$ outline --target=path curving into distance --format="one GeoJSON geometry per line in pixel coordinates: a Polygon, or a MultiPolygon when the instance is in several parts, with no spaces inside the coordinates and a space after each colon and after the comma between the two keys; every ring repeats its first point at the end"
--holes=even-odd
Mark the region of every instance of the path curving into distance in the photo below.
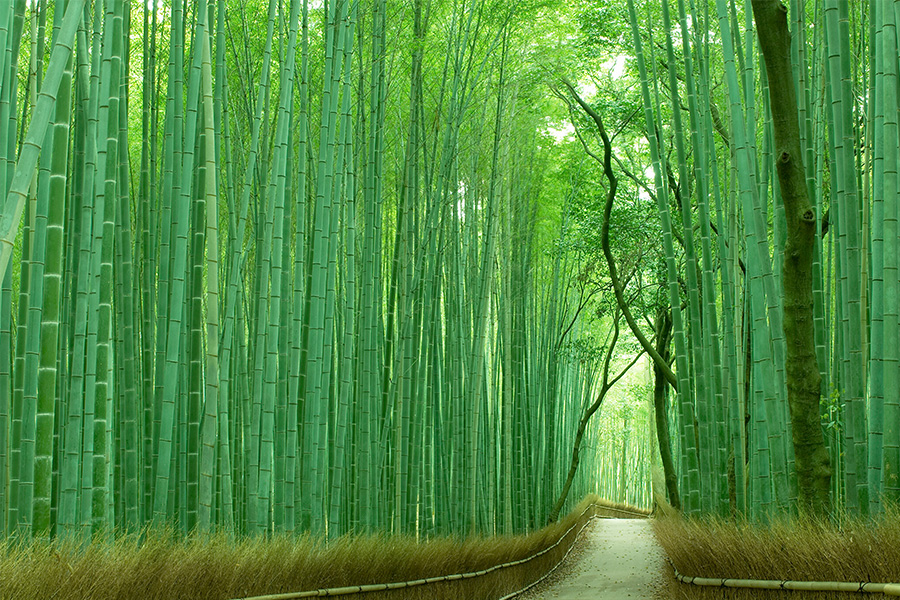
{"type": "Polygon", "coordinates": [[[657,543],[651,529],[650,521],[646,519],[610,519],[602,518],[594,521],[585,531],[585,547],[566,569],[563,576],[550,583],[541,585],[517,598],[523,600],[654,600],[663,584],[663,552],[657,543]]]}

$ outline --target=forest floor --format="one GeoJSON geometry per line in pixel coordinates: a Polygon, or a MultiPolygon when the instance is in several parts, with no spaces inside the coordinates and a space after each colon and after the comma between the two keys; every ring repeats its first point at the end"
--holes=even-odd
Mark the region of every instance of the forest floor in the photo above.
{"type": "Polygon", "coordinates": [[[663,584],[663,553],[654,536],[650,521],[645,519],[604,519],[596,519],[585,531],[575,550],[557,574],[544,583],[518,598],[522,600],[591,600],[601,597],[605,600],[651,600],[658,597],[663,584]]]}

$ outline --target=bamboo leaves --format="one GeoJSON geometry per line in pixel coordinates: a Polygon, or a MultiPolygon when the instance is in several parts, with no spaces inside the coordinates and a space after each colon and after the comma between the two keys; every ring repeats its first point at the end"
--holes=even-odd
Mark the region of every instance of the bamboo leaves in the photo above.
{"type": "MultiPolygon", "coordinates": [[[[549,150],[537,143],[545,122],[533,102],[544,88],[535,70],[520,71],[528,56],[528,20],[513,10],[493,20],[487,2],[416,1],[411,21],[393,18],[394,5],[341,0],[318,7],[303,0],[236,5],[228,0],[198,5],[178,1],[140,6],[121,0],[54,5],[55,32],[49,33],[47,3],[0,5],[0,180],[3,197],[3,287],[0,291],[0,504],[4,530],[28,535],[105,536],[150,525],[262,534],[283,530],[336,537],[352,531],[390,529],[417,534],[528,529],[543,522],[564,482],[566,451],[599,374],[597,360],[582,364],[566,352],[596,330],[584,305],[572,315],[573,256],[545,254],[546,230],[559,231],[556,205],[542,209],[549,150]],[[19,37],[26,26],[32,43],[18,56],[19,37]],[[17,107],[32,79],[34,102],[17,107]],[[557,325],[571,323],[560,342],[557,325]],[[531,473],[557,473],[537,482],[531,473]],[[410,94],[394,93],[400,81],[410,94]]],[[[574,497],[592,488],[594,469],[566,482],[574,497]]],[[[629,441],[629,461],[643,453],[629,441]]],[[[588,452],[582,467],[600,459],[588,452]]]]}

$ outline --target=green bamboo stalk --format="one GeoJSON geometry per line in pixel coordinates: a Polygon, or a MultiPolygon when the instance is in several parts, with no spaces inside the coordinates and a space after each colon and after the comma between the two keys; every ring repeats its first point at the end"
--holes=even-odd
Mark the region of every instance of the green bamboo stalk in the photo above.
{"type": "MultiPolygon", "coordinates": [[[[29,273],[33,239],[35,199],[31,198],[25,208],[25,222],[23,226],[22,249],[22,258],[20,264],[16,332],[13,367],[13,386],[11,402],[11,413],[9,489],[10,504],[8,514],[7,530],[14,532],[19,522],[19,513],[22,509],[20,502],[19,485],[22,467],[22,440],[24,401],[25,350],[26,338],[25,326],[27,319],[29,301],[28,297],[31,279],[29,273]]],[[[16,80],[16,73],[11,63],[10,76],[7,80],[7,91],[4,95],[5,105],[11,109],[8,114],[10,131],[7,142],[7,155],[8,167],[6,189],[10,190],[16,165],[11,158],[17,154],[16,136],[17,124],[15,118],[15,102],[18,98],[18,94],[13,93],[14,87],[11,82],[16,80]]],[[[31,106],[35,103],[34,94],[33,75],[36,69],[36,58],[32,50],[27,90],[31,88],[31,106]]],[[[18,7],[13,27],[20,38],[24,20],[24,6],[18,7]]],[[[32,27],[32,49],[36,44],[36,28],[32,27]]],[[[25,120],[25,111],[30,103],[26,103],[23,109],[23,124],[25,120]]],[[[14,50],[18,56],[18,38],[14,50]]]]}
{"type": "MultiPolygon", "coordinates": [[[[668,195],[663,184],[662,176],[663,170],[656,135],[651,131],[648,136],[654,170],[654,177],[663,231],[663,243],[666,260],[669,300],[672,306],[675,344],[677,365],[679,405],[682,413],[682,421],[686,431],[684,452],[685,462],[683,469],[690,481],[684,501],[685,508],[689,512],[697,511],[701,508],[700,487],[701,476],[693,430],[694,416],[693,397],[687,361],[685,333],[680,305],[677,276],[672,238],[672,229],[668,203],[668,195]]],[[[642,43],[633,2],[629,0],[628,7],[639,70],[641,74],[642,97],[645,121],[648,128],[652,128],[655,121],[649,92],[648,72],[645,66],[642,43]]]]}
{"type": "MultiPolygon", "coordinates": [[[[167,326],[165,363],[163,370],[163,387],[161,401],[161,418],[159,431],[153,507],[153,520],[158,524],[175,517],[169,509],[169,496],[172,476],[177,457],[175,444],[177,393],[182,373],[183,352],[181,348],[185,314],[186,283],[188,267],[188,239],[190,228],[191,185],[194,160],[193,146],[198,127],[198,108],[200,92],[200,77],[199,68],[191,68],[184,133],[180,135],[180,125],[176,110],[175,142],[176,146],[175,160],[181,162],[181,181],[178,195],[174,200],[172,215],[172,226],[174,241],[171,287],[171,300],[167,326]]],[[[173,19],[176,25],[173,29],[175,60],[174,65],[178,65],[181,58],[177,43],[183,40],[183,32],[178,24],[181,20],[181,3],[176,0],[173,10],[173,19]]],[[[180,89],[181,80],[176,77],[169,95],[180,89]]],[[[177,109],[181,101],[178,97],[174,103],[177,109]]]]}
{"type": "Polygon", "coordinates": [[[869,112],[868,121],[874,125],[874,133],[867,127],[867,134],[874,138],[871,145],[873,182],[872,197],[872,216],[871,263],[872,267],[871,286],[871,320],[870,331],[871,349],[868,366],[870,378],[870,386],[868,408],[868,432],[869,444],[867,478],[869,490],[870,511],[874,514],[880,510],[881,498],[883,491],[882,478],[884,410],[884,378],[883,374],[884,342],[884,278],[883,274],[884,260],[883,252],[884,238],[884,173],[883,150],[884,140],[880,134],[884,126],[884,115],[883,98],[880,92],[884,80],[882,52],[883,18],[882,11],[870,2],[869,9],[871,14],[869,35],[873,68],[870,73],[869,112]]]}
{"type": "MultiPolygon", "coordinates": [[[[229,405],[238,406],[248,396],[241,393],[241,382],[247,383],[240,378],[241,368],[244,358],[240,351],[243,338],[242,311],[239,311],[239,288],[242,284],[240,273],[244,259],[242,247],[246,229],[250,199],[259,150],[262,113],[270,79],[271,49],[274,32],[275,12],[275,2],[269,2],[267,38],[264,54],[263,68],[251,133],[251,140],[239,205],[236,211],[238,220],[232,225],[236,230],[231,240],[232,246],[229,250],[228,274],[226,281],[225,316],[220,365],[220,397],[228,399],[229,405]]],[[[239,488],[235,496],[240,504],[247,490],[239,491],[243,483],[239,477],[242,461],[247,459],[249,453],[236,448],[234,484],[239,488]]],[[[242,435],[231,435],[231,439],[249,441],[249,421],[245,414],[243,419],[235,418],[235,427],[245,430],[242,435]]],[[[235,517],[242,514],[243,510],[239,504],[236,509],[235,517]]]]}
{"type": "MultiPolygon", "coordinates": [[[[473,297],[476,303],[471,351],[471,358],[469,379],[472,383],[469,391],[473,396],[472,427],[476,432],[481,426],[481,415],[488,402],[481,391],[486,370],[485,348],[489,300],[492,292],[493,269],[495,262],[496,234],[498,183],[495,176],[490,179],[485,217],[484,245],[481,254],[480,280],[477,285],[477,292],[473,297]]],[[[492,175],[497,173],[502,129],[504,70],[507,54],[507,49],[505,44],[500,58],[497,100],[495,115],[491,170],[492,175]]],[[[475,520],[478,513],[477,505],[479,484],[475,481],[470,484],[469,500],[470,504],[470,526],[474,532],[479,523],[475,520]]],[[[478,444],[471,446],[470,465],[475,468],[479,454],[478,444]]]]}
{"type": "MultiPolygon", "coordinates": [[[[714,385],[718,372],[704,349],[704,335],[709,336],[701,325],[700,292],[698,278],[698,261],[695,249],[688,168],[675,67],[674,45],[671,35],[666,35],[670,95],[673,107],[674,135],[679,176],[685,193],[680,194],[680,198],[688,293],[688,312],[690,320],[690,334],[691,362],[696,383],[696,401],[699,426],[699,456],[701,463],[701,499],[706,502],[720,502],[721,493],[714,493],[714,483],[719,479],[714,468],[718,470],[718,461],[715,457],[718,451],[714,396],[721,396],[721,390],[714,385]],[[707,376],[711,379],[712,386],[707,385],[707,376]]],[[[668,3],[663,3],[663,26],[666,31],[672,31],[668,3]]],[[[708,329],[715,321],[707,311],[703,316],[706,320],[708,329]]],[[[686,74],[691,72],[689,52],[685,53],[686,74]]],[[[697,152],[702,151],[698,135],[692,144],[697,152]]],[[[708,216],[702,223],[708,224],[708,216]]]]}
{"type": "Polygon", "coordinates": [[[320,126],[319,154],[316,179],[316,200],[313,220],[310,285],[308,289],[309,300],[305,319],[308,329],[307,342],[304,433],[303,506],[308,512],[310,530],[317,533],[325,530],[325,491],[327,479],[328,451],[328,407],[330,403],[329,374],[331,341],[328,337],[329,314],[333,312],[333,287],[329,287],[333,251],[336,247],[331,245],[333,216],[340,206],[332,196],[335,140],[337,125],[336,120],[339,86],[340,50],[344,47],[346,32],[344,26],[348,2],[329,5],[325,41],[325,65],[320,126]]]}
{"type": "MultiPolygon", "coordinates": [[[[9,443],[11,424],[10,404],[12,388],[12,378],[10,370],[12,355],[12,326],[11,321],[12,305],[12,268],[7,268],[0,290],[0,481],[7,482],[10,469],[10,460],[9,443]]],[[[0,531],[7,534],[7,513],[10,505],[6,483],[0,487],[0,531]]]]}
{"type": "MultiPolygon", "coordinates": [[[[95,121],[86,118],[96,110],[95,104],[99,99],[99,51],[93,52],[95,76],[89,83],[86,35],[80,31],[78,43],[76,81],[76,109],[75,132],[78,140],[84,140],[74,158],[74,172],[85,174],[75,187],[73,211],[70,221],[73,231],[79,231],[79,238],[72,264],[72,290],[74,319],[71,325],[69,346],[72,359],[67,392],[67,408],[64,442],[65,447],[62,461],[57,532],[62,533],[73,533],[80,524],[81,497],[78,491],[83,467],[81,456],[85,413],[84,394],[88,300],[92,262],[90,258],[94,211],[94,196],[91,192],[96,152],[95,121]],[[93,92],[88,94],[88,85],[93,92]]],[[[94,50],[99,50],[99,36],[94,36],[94,50]]]]}
{"type": "Polygon", "coordinates": [[[24,277],[29,277],[26,294],[20,295],[20,316],[25,315],[24,323],[19,323],[19,335],[24,337],[24,342],[17,344],[17,350],[21,347],[20,374],[22,382],[21,397],[18,417],[20,421],[17,449],[18,467],[15,473],[17,481],[15,490],[18,496],[17,503],[16,524],[26,538],[31,532],[33,524],[36,432],[37,402],[37,378],[39,363],[41,304],[43,293],[44,256],[46,252],[47,218],[49,207],[48,183],[46,175],[41,178],[43,185],[38,186],[36,197],[29,206],[30,258],[27,271],[23,269],[22,287],[26,287],[24,277]]]}
{"type": "Polygon", "coordinates": [[[12,10],[7,9],[3,14],[7,16],[6,27],[7,35],[6,42],[3,47],[3,54],[5,66],[0,75],[0,122],[7,123],[6,136],[0,135],[0,191],[5,197],[9,191],[16,167],[16,162],[14,158],[17,154],[17,127],[16,118],[18,95],[16,70],[24,22],[25,0],[18,0],[12,10]]]}
{"type": "Polygon", "coordinates": [[[328,515],[328,535],[334,539],[347,531],[347,523],[344,517],[344,491],[349,481],[345,452],[350,440],[351,416],[351,407],[354,400],[351,395],[352,388],[349,381],[353,348],[356,294],[355,285],[355,201],[351,198],[352,186],[351,142],[352,132],[350,118],[353,45],[358,6],[354,3],[349,15],[346,34],[347,40],[343,47],[341,124],[342,140],[337,153],[336,166],[339,170],[335,175],[333,193],[334,198],[343,198],[344,225],[346,240],[345,309],[343,363],[344,371],[336,399],[337,409],[335,417],[333,450],[328,515]]]}
{"type": "Polygon", "coordinates": [[[22,149],[0,215],[0,272],[8,266],[27,197],[27,193],[35,171],[43,139],[52,120],[52,111],[74,44],[74,39],[84,0],[73,0],[66,8],[66,12],[61,25],[57,40],[52,49],[43,81],[28,129],[23,140],[22,149]]]}
{"type": "Polygon", "coordinates": [[[898,371],[900,360],[896,344],[888,342],[900,336],[900,284],[898,270],[898,252],[897,241],[900,234],[897,221],[900,216],[898,198],[900,191],[900,178],[897,167],[900,156],[895,140],[900,132],[898,121],[900,114],[897,89],[898,77],[898,65],[894,58],[900,48],[897,26],[900,21],[900,5],[894,1],[892,14],[890,3],[881,3],[883,30],[881,39],[882,47],[877,52],[884,64],[883,85],[879,90],[882,95],[884,118],[882,129],[876,129],[876,136],[880,133],[884,135],[882,184],[884,197],[883,205],[884,227],[883,275],[884,349],[883,357],[885,394],[883,420],[883,464],[882,479],[885,499],[896,501],[900,496],[900,417],[900,401],[895,393],[891,393],[900,383],[898,371]]]}
{"type": "MultiPolygon", "coordinates": [[[[10,476],[12,461],[10,446],[10,436],[12,432],[12,400],[13,382],[11,366],[13,361],[12,328],[12,266],[10,262],[3,270],[2,285],[0,289],[0,481],[4,482],[0,487],[0,532],[7,533],[14,517],[7,513],[14,508],[7,484],[14,483],[10,476]]],[[[0,134],[0,195],[6,196],[14,165],[10,159],[14,154],[16,126],[14,117],[17,95],[14,91],[15,70],[12,66],[17,59],[20,35],[16,30],[16,23],[20,29],[25,2],[19,2],[14,9],[12,2],[4,2],[0,20],[0,86],[0,123],[5,124],[4,133],[0,134]]]]}
{"type": "MultiPolygon", "coordinates": [[[[205,189],[206,238],[206,377],[203,420],[201,432],[198,526],[204,530],[213,524],[213,493],[216,474],[216,435],[227,430],[218,427],[220,414],[218,354],[219,322],[219,306],[218,187],[215,144],[216,140],[213,100],[210,37],[205,27],[201,25],[198,29],[201,48],[201,80],[203,120],[203,137],[205,145],[205,189]]],[[[225,474],[219,470],[220,478],[225,474]]]]}
{"type": "MultiPolygon", "coordinates": [[[[49,189],[50,153],[42,154],[36,185],[32,184],[32,196],[29,200],[29,220],[26,233],[30,238],[29,245],[28,269],[22,269],[22,285],[26,293],[20,293],[20,313],[19,334],[25,338],[17,341],[17,361],[20,365],[16,383],[20,405],[18,410],[19,436],[15,457],[19,460],[15,472],[18,501],[16,521],[22,534],[27,537],[32,531],[34,503],[37,400],[37,381],[39,365],[40,329],[49,203],[49,189]]],[[[31,71],[28,85],[33,91],[40,86],[40,60],[35,54],[43,47],[46,6],[38,5],[32,13],[31,71]]],[[[48,131],[44,144],[49,147],[52,142],[52,131],[48,131]]]]}
{"type": "MultiPolygon", "coordinates": [[[[280,329],[278,319],[281,313],[281,305],[283,240],[281,224],[284,218],[284,201],[286,193],[286,175],[288,163],[287,145],[291,126],[289,103],[292,96],[300,3],[292,2],[290,19],[291,27],[287,51],[288,55],[281,75],[278,123],[274,139],[275,147],[275,157],[273,163],[274,180],[270,183],[267,213],[274,218],[266,223],[264,252],[270,253],[272,258],[271,271],[271,289],[269,298],[260,298],[259,315],[263,316],[264,306],[268,311],[268,331],[266,337],[265,373],[263,381],[263,412],[260,461],[260,472],[256,524],[264,528],[271,498],[273,451],[275,439],[276,373],[278,361],[279,333],[280,329]]],[[[263,273],[264,281],[268,274],[264,266],[263,273]]],[[[282,523],[276,521],[275,525],[281,527],[282,523]]]]}
{"type": "Polygon", "coordinates": [[[846,387],[845,472],[848,508],[865,512],[869,509],[866,470],[867,460],[864,385],[866,379],[862,345],[861,268],[859,214],[860,210],[854,153],[853,114],[850,65],[849,20],[847,4],[826,0],[824,14],[829,52],[828,69],[832,102],[831,120],[834,130],[833,161],[837,169],[835,180],[838,202],[840,242],[843,246],[839,256],[843,262],[844,277],[840,283],[846,306],[842,326],[846,344],[842,362],[846,387]]]}
{"type": "MultiPolygon", "coordinates": [[[[88,364],[86,372],[86,403],[93,406],[93,428],[91,480],[83,479],[83,489],[85,494],[90,484],[91,496],[90,508],[91,528],[94,532],[106,529],[110,518],[108,509],[110,450],[108,442],[109,412],[108,400],[113,393],[110,389],[110,378],[113,368],[113,352],[110,340],[112,328],[113,262],[116,208],[118,196],[117,187],[119,168],[119,103],[126,100],[118,96],[121,92],[119,77],[123,50],[123,20],[124,2],[111,2],[106,8],[103,27],[104,47],[109,47],[110,51],[101,62],[101,99],[98,109],[99,118],[97,164],[94,186],[96,216],[100,219],[92,241],[94,284],[90,298],[88,330],[88,364]]],[[[83,517],[87,515],[87,504],[83,504],[83,517]]]]}
{"type": "Polygon", "coordinates": [[[80,451],[81,455],[80,489],[78,511],[80,515],[77,521],[85,537],[89,536],[94,525],[101,529],[106,507],[106,477],[95,478],[94,471],[99,461],[105,464],[103,450],[106,440],[105,424],[99,429],[94,421],[99,406],[102,415],[106,410],[106,395],[97,398],[97,364],[100,293],[100,267],[102,255],[105,209],[103,202],[106,197],[104,186],[108,167],[109,139],[110,123],[116,124],[116,113],[110,114],[110,97],[119,90],[112,86],[111,67],[113,54],[111,26],[104,30],[102,24],[111,22],[111,15],[105,15],[102,2],[94,6],[90,86],[93,100],[89,103],[87,113],[91,122],[88,129],[87,173],[84,179],[84,196],[91,199],[93,228],[84,231],[85,245],[88,253],[86,271],[83,283],[87,291],[82,310],[84,323],[76,333],[80,338],[76,352],[83,352],[83,389],[79,387],[76,405],[81,408],[82,420],[80,451]],[[101,56],[100,43],[105,35],[106,42],[101,56]],[[101,452],[95,453],[96,444],[101,452]],[[95,493],[95,481],[99,486],[95,493]]]}
{"type": "MultiPolygon", "coordinates": [[[[154,345],[153,316],[153,279],[155,259],[155,237],[151,232],[155,227],[155,168],[150,167],[155,157],[156,121],[155,115],[157,111],[155,78],[156,30],[151,28],[151,6],[146,4],[143,11],[143,35],[145,42],[145,50],[142,54],[142,66],[141,159],[139,183],[139,209],[137,213],[137,268],[140,279],[139,303],[140,309],[140,354],[141,396],[143,400],[141,419],[141,502],[140,521],[144,523],[144,514],[150,502],[152,474],[153,434],[153,350],[154,345]]],[[[157,11],[152,11],[155,20],[157,11]]]]}
{"type": "MultiPolygon", "coordinates": [[[[711,242],[708,174],[710,149],[715,147],[704,137],[704,126],[711,133],[712,128],[701,114],[696,97],[704,92],[698,90],[695,80],[690,39],[687,35],[687,14],[683,1],[678,1],[679,23],[682,33],[682,48],[685,59],[685,77],[691,121],[691,143],[694,150],[694,179],[697,183],[697,201],[701,238],[703,307],[704,335],[705,360],[712,374],[712,412],[716,415],[715,478],[718,483],[713,482],[712,487],[718,490],[719,512],[727,511],[728,496],[726,435],[727,409],[726,397],[727,373],[724,369],[721,353],[721,335],[719,331],[715,294],[715,283],[711,242]]],[[[706,76],[704,64],[701,68],[701,77],[706,76]]],[[[714,172],[711,176],[717,181],[718,173],[714,172]]],[[[736,395],[731,395],[732,401],[736,401],[736,395]]]]}
{"type": "Polygon", "coordinates": [[[299,441],[300,396],[301,378],[301,356],[304,302],[304,290],[303,285],[306,280],[306,213],[308,118],[308,73],[309,49],[308,2],[303,0],[302,10],[301,63],[299,79],[300,109],[298,128],[298,173],[294,206],[294,254],[292,292],[292,315],[290,335],[291,345],[286,438],[287,451],[285,493],[286,510],[284,527],[287,532],[293,531],[296,525],[298,509],[297,496],[297,475],[300,465],[297,456],[299,441]]]}
{"type": "Polygon", "coordinates": [[[774,478],[774,501],[778,507],[785,507],[789,496],[788,483],[786,429],[784,413],[776,399],[783,398],[783,353],[782,320],[773,278],[763,209],[761,208],[752,145],[751,128],[745,128],[734,61],[734,51],[730,42],[732,29],[724,2],[716,2],[725,58],[725,65],[738,183],[738,195],[745,218],[744,223],[748,252],[755,253],[753,262],[747,260],[751,308],[754,321],[753,332],[753,360],[758,367],[751,379],[755,388],[756,410],[761,410],[760,397],[766,404],[766,430],[765,435],[772,440],[767,445],[771,467],[757,472],[774,478]],[[755,307],[760,302],[765,309],[755,307]]]}
{"type": "Polygon", "coordinates": [[[66,205],[66,182],[69,135],[69,117],[71,102],[72,61],[71,56],[60,84],[59,95],[55,109],[55,120],[52,135],[53,139],[46,232],[44,286],[42,298],[41,350],[37,389],[38,399],[36,425],[35,498],[34,532],[39,536],[50,532],[51,523],[50,519],[52,460],[55,413],[57,402],[57,356],[60,323],[62,262],[63,254],[63,228],[66,205]]]}

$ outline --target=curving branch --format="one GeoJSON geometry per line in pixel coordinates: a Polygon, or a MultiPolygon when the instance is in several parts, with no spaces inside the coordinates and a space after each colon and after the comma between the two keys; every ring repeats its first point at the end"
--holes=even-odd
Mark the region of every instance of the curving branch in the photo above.
{"type": "Polygon", "coordinates": [[[602,376],[602,383],[593,403],[586,409],[580,420],[573,445],[571,462],[567,477],[560,495],[555,504],[548,518],[548,524],[556,521],[568,495],[580,461],[580,450],[583,437],[590,419],[600,408],[608,392],[634,365],[644,353],[643,351],[636,354],[633,358],[620,372],[610,379],[610,367],[611,359],[619,337],[620,329],[620,320],[621,310],[617,310],[614,317],[612,338],[608,345],[603,359],[602,376]]]}
{"type": "Polygon", "coordinates": [[[677,379],[669,364],[659,353],[640,329],[624,297],[624,287],[619,276],[615,260],[610,248],[609,239],[609,230],[610,216],[616,193],[618,181],[612,167],[612,149],[610,139],[603,124],[602,117],[588,104],[581,98],[571,83],[567,80],[562,81],[576,101],[595,123],[603,143],[604,151],[602,160],[593,153],[588,153],[601,163],[606,177],[609,183],[604,210],[604,214],[601,232],[601,242],[602,250],[606,260],[617,303],[630,329],[645,351],[659,368],[668,383],[677,390],[677,379]]]}

